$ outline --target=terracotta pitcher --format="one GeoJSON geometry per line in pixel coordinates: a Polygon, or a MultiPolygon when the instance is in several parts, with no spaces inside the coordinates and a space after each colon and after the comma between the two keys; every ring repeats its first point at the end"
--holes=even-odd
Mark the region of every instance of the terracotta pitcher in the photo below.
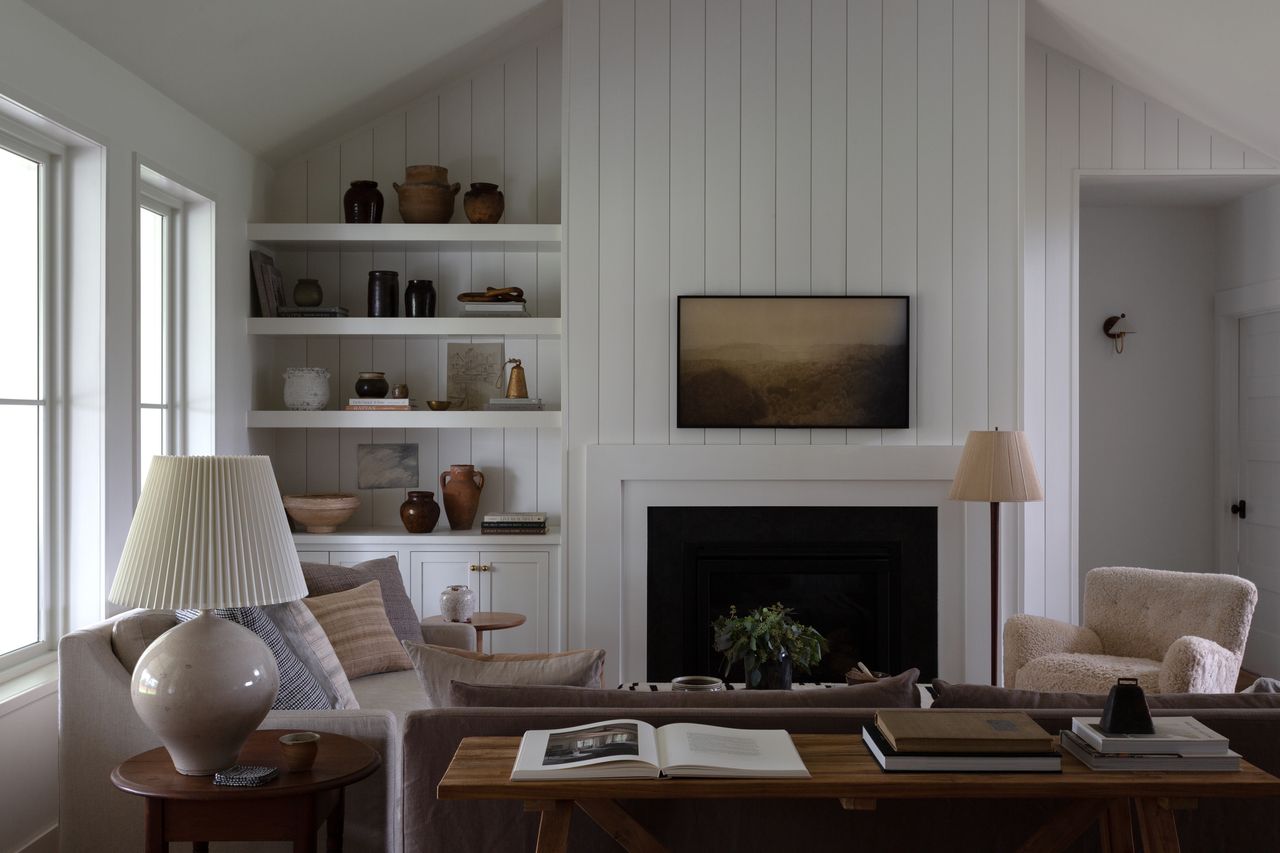
{"type": "Polygon", "coordinates": [[[478,510],[478,506],[485,479],[483,472],[475,469],[473,465],[459,465],[451,465],[449,470],[442,472],[439,479],[443,506],[450,528],[454,530],[467,530],[472,528],[478,510]]]}

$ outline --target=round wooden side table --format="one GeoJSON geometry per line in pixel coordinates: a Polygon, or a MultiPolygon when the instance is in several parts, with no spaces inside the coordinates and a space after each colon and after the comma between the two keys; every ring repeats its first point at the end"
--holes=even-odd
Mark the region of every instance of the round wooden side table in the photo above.
{"type": "Polygon", "coordinates": [[[326,851],[341,852],[344,823],[345,787],[372,775],[382,763],[377,751],[359,741],[341,735],[322,733],[315,763],[308,771],[288,772],[285,768],[278,738],[294,730],[260,730],[253,733],[239,755],[239,764],[280,766],[280,776],[264,785],[253,787],[215,786],[212,776],[186,776],[177,772],[167,751],[162,747],[136,755],[116,767],[111,774],[112,783],[119,789],[145,798],[145,853],[165,853],[170,842],[192,841],[194,853],[207,853],[209,841],[292,841],[295,853],[316,853],[316,833],[322,823],[327,824],[326,851]]]}
{"type": "MultiPolygon", "coordinates": [[[[478,611],[473,613],[470,623],[457,623],[468,624],[476,631],[476,651],[484,654],[484,633],[486,632],[518,627],[526,622],[526,616],[521,613],[488,611],[478,611]]],[[[438,623],[447,623],[444,617],[438,614],[426,618],[423,622],[438,623]]]]}

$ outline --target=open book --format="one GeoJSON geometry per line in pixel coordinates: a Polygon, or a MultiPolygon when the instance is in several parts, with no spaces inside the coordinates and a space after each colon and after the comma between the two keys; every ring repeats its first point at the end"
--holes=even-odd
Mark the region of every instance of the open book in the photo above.
{"type": "Polygon", "coordinates": [[[512,781],[567,779],[616,779],[674,777],[806,778],[810,776],[786,730],[747,730],[679,723],[658,728],[637,720],[612,720],[563,729],[529,731],[524,734],[511,776],[512,781]]]}

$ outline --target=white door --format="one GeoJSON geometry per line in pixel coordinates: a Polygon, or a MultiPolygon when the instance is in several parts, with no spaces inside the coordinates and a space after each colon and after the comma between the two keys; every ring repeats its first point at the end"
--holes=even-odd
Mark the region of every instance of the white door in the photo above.
{"type": "Polygon", "coordinates": [[[444,551],[440,552],[414,552],[411,557],[412,568],[409,593],[420,618],[440,614],[440,593],[449,585],[469,585],[475,591],[476,610],[486,609],[482,604],[478,570],[479,554],[473,551],[444,551]]]}
{"type": "Polygon", "coordinates": [[[489,568],[483,573],[485,589],[484,610],[515,612],[525,615],[527,621],[519,627],[490,632],[486,637],[485,650],[492,653],[542,653],[552,651],[550,632],[550,560],[547,552],[485,552],[480,555],[481,563],[489,568]]]}
{"type": "Polygon", "coordinates": [[[1246,669],[1268,675],[1280,674],[1280,311],[1246,318],[1240,320],[1240,368],[1238,501],[1233,511],[1244,509],[1236,514],[1239,574],[1257,584],[1259,597],[1244,662],[1246,669]]]}

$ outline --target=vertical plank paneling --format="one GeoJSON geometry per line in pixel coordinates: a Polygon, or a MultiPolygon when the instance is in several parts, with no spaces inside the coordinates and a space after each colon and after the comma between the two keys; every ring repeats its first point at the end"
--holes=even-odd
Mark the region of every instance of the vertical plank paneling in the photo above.
{"type": "MultiPolygon", "coordinates": [[[[691,0],[671,4],[671,50],[670,193],[670,329],[676,330],[677,296],[705,292],[705,246],[703,234],[705,219],[705,96],[706,10],[704,0],[691,0]]],[[[670,435],[671,444],[703,443],[706,438],[702,429],[679,429],[672,417],[670,435]]],[[[676,412],[676,359],[672,357],[670,366],[669,403],[672,412],[676,412]]],[[[573,384],[574,394],[572,406],[578,405],[577,385],[573,384]]]]}
{"type": "MultiPolygon", "coordinates": [[[[636,63],[635,96],[635,267],[634,316],[637,333],[634,367],[634,441],[639,444],[667,444],[673,415],[668,387],[674,342],[670,336],[670,184],[662,178],[670,173],[670,108],[671,86],[670,67],[671,7],[669,0],[646,0],[636,5],[636,55],[645,59],[636,63]]],[[[708,50],[708,75],[713,64],[713,54],[708,50]]],[[[736,189],[736,173],[731,185],[736,189]]]]}
{"type": "MultiPolygon", "coordinates": [[[[918,76],[917,71],[917,10],[914,0],[886,0],[883,15],[883,199],[883,261],[882,276],[885,293],[908,295],[914,303],[917,293],[917,111],[918,76]]],[[[913,353],[910,370],[910,392],[912,423],[917,423],[920,416],[918,389],[918,360],[913,353]]],[[[914,428],[884,431],[885,444],[916,444],[916,432],[914,428]]],[[[918,310],[911,313],[911,339],[914,350],[919,341],[918,310]]]]}
{"type": "MultiPolygon", "coordinates": [[[[851,295],[874,295],[882,293],[882,210],[883,180],[881,171],[882,147],[882,0],[850,0],[848,5],[847,64],[846,154],[847,168],[845,202],[847,220],[845,292],[851,295]]],[[[880,429],[846,430],[846,441],[851,444],[879,444],[883,440],[880,429]]]]}
{"type": "MultiPolygon", "coordinates": [[[[561,51],[560,34],[556,33],[539,43],[537,50],[537,120],[536,140],[537,160],[537,223],[561,223],[561,51]]],[[[540,316],[561,316],[561,245],[540,247],[537,258],[538,306],[540,316]]]]}
{"type": "Polygon", "coordinates": [[[1178,115],[1173,110],[1159,103],[1148,100],[1145,104],[1145,169],[1178,169],[1178,115]]]}
{"type": "MultiPolygon", "coordinates": [[[[985,406],[985,340],[972,339],[981,346],[983,380],[973,389],[972,360],[964,365],[970,372],[960,372],[964,336],[957,336],[953,349],[953,253],[965,249],[985,255],[985,216],[972,215],[979,208],[985,213],[986,133],[986,0],[956,3],[925,0],[919,4],[919,44],[917,121],[919,129],[917,177],[917,261],[919,282],[913,307],[918,335],[913,342],[918,369],[917,441],[921,444],[952,444],[953,411],[953,364],[958,382],[955,406],[985,406]],[[952,240],[952,209],[964,180],[981,187],[974,198],[966,198],[963,221],[979,224],[978,240],[952,240]],[[968,52],[960,44],[967,31],[975,31],[981,23],[981,36],[968,52]],[[957,164],[953,191],[952,156],[957,164]]],[[[985,329],[985,280],[980,294],[967,293],[968,306],[956,305],[956,317],[967,306],[972,317],[981,309],[985,329]]]]}
{"type": "MultiPolygon", "coordinates": [[[[1045,383],[1046,446],[1054,449],[1043,462],[1046,515],[1045,548],[1049,554],[1068,555],[1072,552],[1071,519],[1073,502],[1071,453],[1059,450],[1072,447],[1072,321],[1074,313],[1071,272],[1073,266],[1072,217],[1073,169],[1078,168],[1079,76],[1078,67],[1057,54],[1049,54],[1047,69],[1046,196],[1046,221],[1045,344],[1048,375],[1054,379],[1045,383]]],[[[1050,571],[1046,578],[1046,616],[1069,620],[1072,610],[1070,571],[1050,571]]],[[[1115,127],[1124,127],[1128,110],[1117,110],[1115,127]]],[[[1116,163],[1123,162],[1122,147],[1116,147],[1116,163]]],[[[1117,103],[1127,103],[1127,98],[1117,89],[1117,103]]]]}
{"type": "MultiPolygon", "coordinates": [[[[448,169],[450,181],[468,185],[472,175],[472,80],[468,79],[451,85],[441,92],[439,123],[439,163],[448,169]]],[[[439,251],[439,278],[436,283],[439,316],[455,316],[459,314],[457,295],[477,287],[472,276],[472,256],[467,246],[444,244],[439,251]]],[[[465,222],[462,201],[460,197],[456,201],[451,222],[465,222]]]]}
{"type": "MultiPolygon", "coordinates": [[[[1146,101],[1141,94],[1126,86],[1117,83],[1113,85],[1112,149],[1112,167],[1118,169],[1145,169],[1146,146],[1145,141],[1145,125],[1146,101]]],[[[1072,68],[1078,76],[1079,70],[1075,64],[1058,54],[1051,54],[1051,62],[1057,62],[1072,68]]]]}
{"type": "MultiPolygon", "coordinates": [[[[847,142],[847,66],[848,10],[846,0],[814,0],[812,14],[812,88],[811,241],[812,247],[811,292],[822,295],[841,295],[845,294],[846,244],[847,227],[845,206],[847,142]]],[[[842,429],[814,429],[811,434],[812,444],[846,444],[846,431],[842,429]]]]}
{"type": "Polygon", "coordinates": [[[377,181],[379,191],[383,194],[384,205],[382,223],[398,223],[402,221],[399,213],[398,198],[392,183],[403,181],[406,162],[406,149],[407,129],[405,112],[397,112],[377,122],[373,129],[374,142],[372,179],[377,181]]]}
{"type": "Polygon", "coordinates": [[[307,184],[307,159],[298,158],[278,168],[273,182],[270,197],[270,216],[272,221],[288,223],[307,221],[307,205],[308,201],[307,184]]]}
{"type": "MultiPolygon", "coordinates": [[[[477,73],[471,80],[471,148],[472,164],[470,181],[494,183],[505,187],[504,72],[503,64],[495,64],[477,73]]],[[[498,244],[480,245],[472,244],[471,249],[472,273],[471,290],[482,290],[487,287],[506,285],[505,255],[498,244]]],[[[461,221],[466,221],[463,198],[470,185],[464,182],[455,205],[455,213],[461,213],[461,221]]]]}
{"type": "Polygon", "coordinates": [[[1280,168],[1280,164],[1274,159],[1255,150],[1247,147],[1244,153],[1244,167],[1250,169],[1273,169],[1280,168]]]}
{"type": "Polygon", "coordinates": [[[600,373],[600,443],[626,444],[634,441],[634,371],[635,349],[634,302],[635,221],[635,1],[619,0],[601,4],[600,135],[600,268],[599,325],[601,362],[609,367],[600,373]]]}
{"type": "Polygon", "coordinates": [[[1211,169],[1210,149],[1211,145],[1211,134],[1207,127],[1185,116],[1178,116],[1178,169],[1211,169]]]}
{"type": "Polygon", "coordinates": [[[1239,169],[1244,167],[1244,145],[1215,132],[1211,139],[1211,169],[1239,169]]]}
{"type": "MultiPolygon", "coordinates": [[[[1042,471],[1047,457],[1045,422],[1046,351],[1044,346],[1046,269],[1046,233],[1047,57],[1045,49],[1035,43],[1027,43],[1026,50],[1024,166],[1026,174],[1024,222],[1021,355],[1022,365],[1021,407],[1022,427],[1027,433],[1034,457],[1042,471]]],[[[1021,598],[1018,603],[1022,612],[1045,615],[1045,503],[1037,502],[1022,504],[1023,545],[1021,598]]]]}
{"type": "Polygon", "coordinates": [[[1082,168],[1102,169],[1111,168],[1112,156],[1113,87],[1110,78],[1092,69],[1085,68],[1080,71],[1080,162],[1082,168]]]}
{"type": "MultiPolygon", "coordinates": [[[[778,210],[776,222],[776,262],[778,273],[775,286],[777,294],[808,295],[811,291],[812,236],[811,231],[812,140],[811,131],[812,93],[812,37],[810,0],[778,0],[776,19],[777,69],[777,101],[776,112],[777,164],[774,175],[778,210]]],[[[777,444],[810,444],[811,438],[809,429],[784,429],[775,431],[777,444]]]]}
{"type": "MultiPolygon", "coordinates": [[[[987,61],[988,11],[986,0],[960,0],[955,6],[955,74],[954,183],[953,198],[948,200],[953,209],[954,225],[952,252],[954,291],[947,335],[952,360],[946,365],[955,388],[945,443],[963,443],[969,430],[988,428],[988,266],[988,65],[987,61]]],[[[932,403],[922,380],[920,399],[922,425],[929,419],[926,410],[932,403]]],[[[926,306],[921,304],[921,348],[927,348],[931,332],[924,328],[926,306]]],[[[920,286],[923,292],[928,278],[922,269],[920,286]]],[[[922,371],[926,362],[921,355],[922,371]]],[[[922,127],[922,144],[926,135],[922,127]]]]}
{"type": "MultiPolygon", "coordinates": [[[[537,120],[538,106],[537,50],[531,46],[516,53],[505,62],[503,70],[503,188],[505,203],[503,223],[538,223],[537,120]]],[[[529,313],[535,316],[542,316],[541,289],[538,284],[538,252],[522,250],[533,246],[508,246],[521,250],[507,252],[504,257],[504,282],[524,289],[529,313]]]]}

